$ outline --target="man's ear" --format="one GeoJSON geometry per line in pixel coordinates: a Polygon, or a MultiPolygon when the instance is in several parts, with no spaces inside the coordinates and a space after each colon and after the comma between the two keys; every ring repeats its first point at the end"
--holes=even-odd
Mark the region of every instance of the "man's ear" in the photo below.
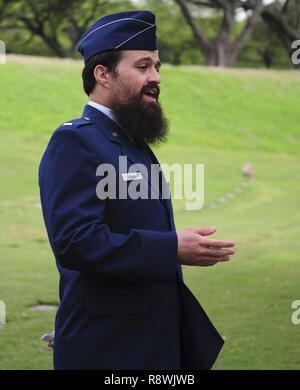
{"type": "Polygon", "coordinates": [[[109,81],[109,79],[107,69],[106,67],[100,64],[98,65],[96,65],[94,69],[94,77],[97,82],[98,83],[102,86],[104,87],[108,87],[109,81]]]}

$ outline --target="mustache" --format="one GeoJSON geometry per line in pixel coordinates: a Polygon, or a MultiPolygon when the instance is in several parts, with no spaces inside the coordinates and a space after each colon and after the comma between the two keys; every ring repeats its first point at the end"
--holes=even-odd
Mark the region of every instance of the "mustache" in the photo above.
{"type": "Polygon", "coordinates": [[[146,93],[148,93],[150,92],[156,96],[157,100],[160,94],[160,88],[158,84],[154,83],[149,83],[148,85],[142,88],[141,92],[141,96],[146,93]]]}

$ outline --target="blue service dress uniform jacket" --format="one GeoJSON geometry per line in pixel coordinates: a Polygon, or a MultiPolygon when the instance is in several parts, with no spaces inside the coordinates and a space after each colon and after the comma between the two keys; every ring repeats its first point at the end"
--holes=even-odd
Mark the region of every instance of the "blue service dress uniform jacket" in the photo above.
{"type": "Polygon", "coordinates": [[[184,284],[180,267],[177,262],[177,238],[170,199],[122,199],[118,198],[101,200],[95,192],[100,179],[95,173],[100,164],[108,163],[115,167],[117,178],[123,172],[119,172],[119,156],[126,156],[128,165],[141,162],[150,168],[149,163],[159,163],[149,146],[140,151],[114,121],[96,109],[87,105],[82,117],[59,127],[52,136],[40,163],[39,182],[42,207],[45,224],[60,276],[60,303],[55,322],[54,369],[210,369],[224,342],[195,298],[184,284]]]}

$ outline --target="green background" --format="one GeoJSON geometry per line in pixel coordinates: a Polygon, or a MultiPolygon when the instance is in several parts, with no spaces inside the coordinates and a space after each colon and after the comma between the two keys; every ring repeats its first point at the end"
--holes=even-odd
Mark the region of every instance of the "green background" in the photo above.
{"type": "MultiPolygon", "coordinates": [[[[173,200],[177,230],[187,227],[217,226],[218,232],[212,237],[236,240],[238,252],[231,261],[214,267],[184,268],[186,283],[197,297],[226,342],[214,369],[299,369],[300,326],[291,324],[292,302],[300,298],[299,240],[300,228],[299,194],[300,190],[300,80],[297,72],[238,69],[212,69],[195,66],[177,66],[164,65],[161,71],[161,101],[171,124],[169,141],[155,150],[162,163],[197,163],[205,165],[205,204],[203,209],[196,211],[185,211],[184,201],[173,200]],[[242,176],[241,169],[246,162],[252,163],[256,179],[250,182],[242,176]],[[242,183],[247,183],[239,193],[233,191],[242,183]],[[235,199],[226,198],[227,192],[235,193],[235,199]],[[227,201],[223,204],[219,197],[225,197],[227,201]]],[[[48,242],[40,208],[37,178],[38,164],[52,132],[63,122],[80,116],[87,99],[81,88],[81,61],[14,56],[8,56],[8,63],[0,66],[0,135],[0,167],[1,181],[0,204],[0,297],[7,304],[7,324],[0,328],[0,369],[52,369],[52,351],[39,340],[41,335],[53,329],[54,313],[33,311],[30,307],[40,303],[58,304],[58,278],[54,260],[48,242]]]]}

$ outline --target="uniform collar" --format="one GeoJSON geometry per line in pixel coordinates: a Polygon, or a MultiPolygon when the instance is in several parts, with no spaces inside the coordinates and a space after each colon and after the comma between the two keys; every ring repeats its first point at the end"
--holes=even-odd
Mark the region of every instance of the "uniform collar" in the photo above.
{"type": "Polygon", "coordinates": [[[110,141],[117,143],[122,143],[127,142],[134,144],[133,140],[131,138],[118,124],[115,120],[111,119],[108,115],[104,114],[101,110],[97,109],[89,104],[87,104],[84,109],[82,116],[85,120],[89,120],[93,122],[100,127],[110,141]]]}
{"type": "Polygon", "coordinates": [[[101,104],[90,100],[87,104],[93,107],[103,113],[111,119],[117,123],[119,123],[118,122],[114,113],[111,109],[101,104]]]}

